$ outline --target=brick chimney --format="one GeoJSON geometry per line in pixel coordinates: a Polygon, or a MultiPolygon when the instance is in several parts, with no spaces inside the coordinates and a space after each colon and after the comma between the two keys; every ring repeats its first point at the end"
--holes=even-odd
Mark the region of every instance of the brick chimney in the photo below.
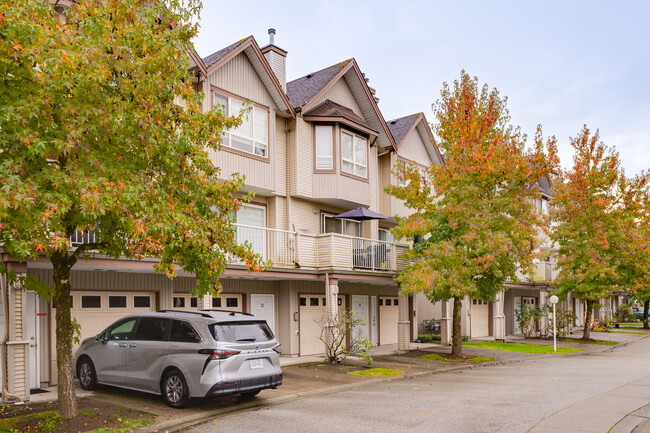
{"type": "Polygon", "coordinates": [[[286,92],[286,57],[288,53],[287,51],[275,45],[274,40],[276,30],[272,28],[267,31],[270,37],[270,43],[267,45],[261,48],[261,50],[284,91],[286,92]]]}

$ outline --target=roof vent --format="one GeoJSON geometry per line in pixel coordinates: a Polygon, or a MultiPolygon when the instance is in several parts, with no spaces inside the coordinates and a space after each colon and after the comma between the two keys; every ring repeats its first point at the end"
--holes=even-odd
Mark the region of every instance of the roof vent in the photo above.
{"type": "Polygon", "coordinates": [[[314,73],[310,73],[306,75],[306,79],[307,77],[308,79],[313,77],[314,73]]]}
{"type": "Polygon", "coordinates": [[[270,45],[274,45],[274,37],[276,33],[276,30],[273,28],[269,28],[268,31],[268,33],[270,37],[270,45]]]}

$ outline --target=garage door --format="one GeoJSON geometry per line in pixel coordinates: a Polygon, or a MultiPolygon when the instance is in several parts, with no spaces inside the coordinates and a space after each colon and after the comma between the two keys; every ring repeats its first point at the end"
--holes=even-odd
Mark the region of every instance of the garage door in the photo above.
{"type": "MultiPolygon", "coordinates": [[[[321,328],[318,322],[326,318],[326,299],[324,295],[299,295],[299,318],[300,356],[309,355],[321,355],[325,352],[324,343],[319,339],[321,332],[321,328]]],[[[338,296],[338,308],[340,312],[346,311],[345,298],[342,296],[338,296]]]]}
{"type": "Polygon", "coordinates": [[[213,309],[225,310],[228,311],[241,312],[243,311],[242,300],[242,294],[226,294],[222,293],[219,297],[212,297],[211,303],[213,309]]]}
{"type": "MultiPolygon", "coordinates": [[[[74,292],[71,296],[71,315],[80,325],[81,341],[86,338],[93,337],[117,320],[129,314],[156,310],[156,292],[74,292]]],[[[55,366],[56,356],[56,339],[55,335],[56,323],[56,310],[52,300],[52,313],[50,318],[52,365],[55,366]]],[[[79,346],[73,345],[73,354],[79,346]]]]}
{"type": "Polygon", "coordinates": [[[471,310],[470,319],[471,325],[470,334],[471,338],[489,336],[489,304],[483,300],[475,299],[471,299],[471,310]]]}
{"type": "Polygon", "coordinates": [[[394,344],[398,342],[398,328],[399,306],[399,299],[396,297],[379,297],[379,344],[381,345],[394,344]]]}

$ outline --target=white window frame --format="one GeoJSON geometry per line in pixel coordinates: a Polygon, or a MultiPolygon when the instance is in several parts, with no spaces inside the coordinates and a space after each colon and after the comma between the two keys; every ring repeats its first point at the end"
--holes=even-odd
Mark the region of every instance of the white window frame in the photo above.
{"type": "Polygon", "coordinates": [[[357,237],[361,237],[362,230],[361,221],[351,220],[353,219],[339,218],[335,218],[334,214],[321,213],[321,231],[323,234],[330,233],[341,234],[349,236],[357,237]],[[341,222],[341,233],[333,232],[327,232],[326,229],[326,223],[325,225],[326,218],[335,219],[341,222]],[[358,225],[358,235],[354,234],[350,234],[346,233],[346,226],[348,223],[358,225]]]}
{"type": "Polygon", "coordinates": [[[388,242],[392,243],[396,243],[396,240],[394,236],[390,231],[389,229],[379,228],[378,231],[378,236],[380,241],[388,242]],[[385,233],[384,238],[386,239],[381,239],[382,232],[383,233],[385,233]]]}
{"type": "Polygon", "coordinates": [[[334,127],[331,125],[314,125],[314,150],[315,156],[314,167],[316,171],[334,171],[334,127]],[[326,132],[324,132],[328,138],[328,142],[324,143],[319,141],[319,130],[326,132]],[[319,166],[319,160],[330,163],[326,166],[319,166]]]}
{"type": "Polygon", "coordinates": [[[341,151],[341,172],[349,174],[364,179],[368,179],[368,163],[369,159],[368,144],[368,139],[365,137],[348,130],[341,129],[341,141],[340,145],[341,151]],[[345,134],[352,138],[352,160],[344,158],[343,144],[344,142],[343,138],[345,134]],[[356,151],[355,140],[362,139],[365,144],[364,148],[365,156],[365,164],[360,163],[356,151]],[[352,171],[345,170],[345,163],[352,164],[352,171]],[[362,174],[360,172],[362,168],[366,172],[362,174]]]}
{"type": "MultiPolygon", "coordinates": [[[[253,103],[251,110],[244,118],[241,126],[225,132],[222,136],[222,145],[229,148],[265,159],[269,158],[270,124],[270,110],[253,103]],[[233,146],[233,136],[241,140],[250,141],[251,150],[239,147],[233,146]],[[256,128],[256,121],[260,115],[265,118],[265,130],[261,131],[262,128],[256,128]],[[251,136],[249,137],[237,132],[246,126],[250,126],[251,136]]],[[[241,113],[235,111],[233,102],[243,105],[246,101],[242,99],[232,97],[213,89],[213,104],[215,108],[218,106],[223,107],[224,113],[229,116],[237,116],[241,113]],[[226,106],[216,100],[218,99],[227,100],[226,106]]]]}

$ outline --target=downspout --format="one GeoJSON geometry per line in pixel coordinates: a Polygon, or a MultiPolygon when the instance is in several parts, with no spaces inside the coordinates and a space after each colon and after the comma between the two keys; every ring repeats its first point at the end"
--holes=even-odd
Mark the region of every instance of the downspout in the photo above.
{"type": "Polygon", "coordinates": [[[5,323],[5,331],[0,343],[2,355],[1,365],[2,363],[2,389],[3,401],[21,401],[23,400],[14,394],[10,394],[8,390],[8,363],[7,342],[9,338],[9,296],[7,284],[7,277],[5,273],[0,274],[0,288],[2,295],[5,323]]]}
{"type": "Polygon", "coordinates": [[[286,167],[285,171],[286,175],[286,187],[287,209],[287,213],[286,230],[291,232],[291,205],[290,182],[290,125],[291,119],[285,119],[286,148],[285,159],[286,157],[286,167]]]}

